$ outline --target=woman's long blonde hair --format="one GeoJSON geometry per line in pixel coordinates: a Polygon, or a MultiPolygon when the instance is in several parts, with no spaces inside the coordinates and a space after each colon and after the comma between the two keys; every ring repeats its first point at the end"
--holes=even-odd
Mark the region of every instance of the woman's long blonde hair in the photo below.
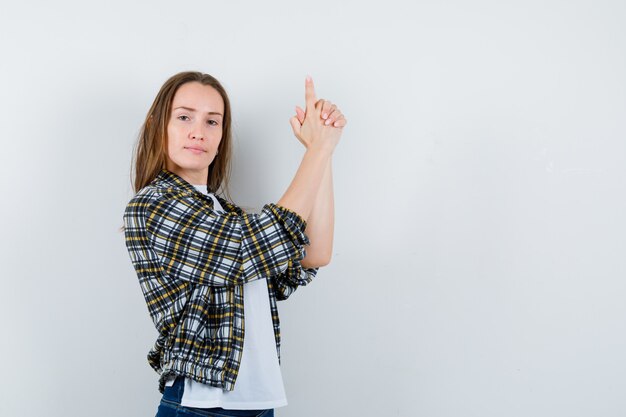
{"type": "Polygon", "coordinates": [[[224,88],[218,80],[210,75],[195,71],[186,71],[173,75],[162,86],[150,108],[141,129],[133,154],[133,160],[131,168],[131,182],[135,193],[150,183],[166,165],[167,147],[167,128],[171,114],[171,107],[173,99],[179,87],[187,82],[196,82],[213,87],[222,97],[224,104],[224,112],[222,124],[222,137],[218,149],[218,153],[209,167],[207,181],[207,188],[209,192],[217,193],[221,186],[228,196],[228,200],[232,201],[229,194],[228,185],[230,175],[232,146],[231,115],[230,101],[224,88]],[[134,180],[132,174],[134,166],[134,180]]]}

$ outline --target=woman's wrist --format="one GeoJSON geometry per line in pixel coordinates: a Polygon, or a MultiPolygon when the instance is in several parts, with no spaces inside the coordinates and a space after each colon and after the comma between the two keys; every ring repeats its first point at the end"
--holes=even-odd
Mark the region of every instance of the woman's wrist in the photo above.
{"type": "Polygon", "coordinates": [[[327,141],[320,140],[310,143],[306,146],[306,152],[312,152],[324,154],[329,156],[333,156],[332,155],[334,151],[334,146],[327,141]]]}

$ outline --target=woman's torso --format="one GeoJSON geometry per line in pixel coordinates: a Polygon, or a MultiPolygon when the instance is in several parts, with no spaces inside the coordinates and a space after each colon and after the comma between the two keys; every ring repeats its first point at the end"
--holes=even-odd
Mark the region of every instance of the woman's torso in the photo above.
{"type": "MultiPolygon", "coordinates": [[[[276,349],[274,330],[272,321],[268,288],[266,279],[260,279],[244,284],[244,338],[242,358],[234,390],[230,391],[197,382],[186,377],[181,405],[190,407],[203,408],[219,407],[234,409],[262,409],[275,408],[287,405],[285,392],[276,349]]],[[[224,210],[213,193],[208,193],[205,185],[193,185],[197,190],[208,196],[213,200],[215,210],[224,210]]],[[[166,387],[174,384],[174,376],[166,382],[166,387]]]]}

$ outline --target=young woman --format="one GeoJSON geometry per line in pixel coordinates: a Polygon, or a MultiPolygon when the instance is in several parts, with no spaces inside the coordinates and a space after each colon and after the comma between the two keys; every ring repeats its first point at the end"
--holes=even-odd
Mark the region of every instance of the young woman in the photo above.
{"type": "Polygon", "coordinates": [[[296,108],[296,115],[289,120],[293,131],[306,150],[293,180],[278,202],[265,204],[260,214],[248,213],[219,194],[220,187],[227,186],[232,146],[230,102],[224,88],[213,76],[196,72],[181,72],[167,80],[158,93],[144,122],[134,156],[134,195],[124,211],[125,242],[158,336],[148,355],[149,364],[160,374],[159,391],[163,394],[156,417],[183,415],[206,416],[273,416],[273,409],[287,404],[280,369],[280,333],[277,300],[286,300],[298,286],[309,284],[320,267],[330,263],[334,223],[331,157],[347,121],[337,107],[328,101],[316,99],[312,80],[308,76],[305,82],[306,109],[296,108]]]}

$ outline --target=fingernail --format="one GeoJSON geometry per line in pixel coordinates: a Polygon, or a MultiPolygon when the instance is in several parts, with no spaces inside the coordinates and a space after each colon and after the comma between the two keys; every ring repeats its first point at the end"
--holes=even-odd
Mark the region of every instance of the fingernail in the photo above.
{"type": "Polygon", "coordinates": [[[331,121],[330,120],[326,120],[324,124],[327,125],[329,125],[331,121]]]}
{"type": "Polygon", "coordinates": [[[311,76],[309,75],[306,76],[306,81],[309,82],[312,80],[311,76]]]}
{"type": "Polygon", "coordinates": [[[328,114],[326,113],[325,113],[322,115],[323,119],[327,119],[328,118],[328,114]]]}

